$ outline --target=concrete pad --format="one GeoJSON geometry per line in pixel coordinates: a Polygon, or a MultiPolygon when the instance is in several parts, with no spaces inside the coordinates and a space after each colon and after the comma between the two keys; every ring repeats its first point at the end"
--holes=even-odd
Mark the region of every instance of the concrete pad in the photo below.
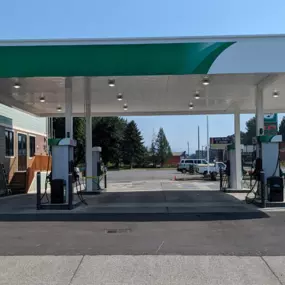
{"type": "Polygon", "coordinates": [[[260,257],[243,257],[209,256],[86,256],[83,260],[71,283],[72,285],[93,284],[131,284],[142,285],[159,284],[164,285],[171,284],[232,285],[251,285],[255,284],[264,285],[281,285],[277,279],[260,257]]]}
{"type": "Polygon", "coordinates": [[[165,207],[142,207],[144,206],[138,207],[127,206],[123,207],[118,207],[115,205],[111,205],[107,207],[94,207],[86,208],[86,211],[82,210],[81,212],[91,213],[98,214],[136,214],[143,213],[141,214],[147,213],[167,214],[167,208],[165,207]]]}
{"type": "Polygon", "coordinates": [[[215,203],[212,203],[212,205],[204,206],[199,205],[194,205],[191,207],[183,207],[171,206],[168,208],[168,212],[171,213],[217,213],[221,212],[230,213],[234,213],[239,212],[237,213],[244,212],[250,212],[253,210],[249,210],[247,207],[236,205],[215,205],[215,203]]]}
{"type": "Polygon", "coordinates": [[[66,285],[70,284],[72,278],[82,259],[82,256],[68,256],[63,257],[57,256],[6,256],[4,257],[0,257],[0,285],[8,284],[11,285],[66,285]]]}
{"type": "Polygon", "coordinates": [[[283,285],[284,283],[285,285],[285,257],[283,256],[274,256],[270,257],[262,257],[283,285]]]}

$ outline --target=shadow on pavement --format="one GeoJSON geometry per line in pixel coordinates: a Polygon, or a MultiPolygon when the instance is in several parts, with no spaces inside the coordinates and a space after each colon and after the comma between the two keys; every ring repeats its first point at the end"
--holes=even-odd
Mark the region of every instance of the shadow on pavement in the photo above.
{"type": "Polygon", "coordinates": [[[253,206],[249,206],[238,199],[228,194],[219,191],[207,190],[166,190],[162,191],[135,191],[107,192],[91,197],[86,195],[87,205],[83,205],[73,210],[63,210],[59,211],[49,210],[36,210],[36,194],[21,195],[0,199],[0,221],[99,221],[135,221],[139,222],[160,221],[206,221],[229,220],[256,219],[267,218],[270,216],[253,206]]]}
{"type": "Polygon", "coordinates": [[[53,221],[74,222],[92,221],[93,222],[155,222],[188,221],[217,221],[240,220],[247,220],[269,218],[269,217],[266,213],[259,211],[253,212],[246,212],[240,213],[236,212],[226,213],[201,213],[197,214],[193,213],[163,213],[161,214],[151,213],[133,214],[135,213],[117,214],[102,214],[80,213],[54,213],[32,214],[0,214],[0,221],[21,222],[34,222],[38,221],[47,222],[53,221]]]}

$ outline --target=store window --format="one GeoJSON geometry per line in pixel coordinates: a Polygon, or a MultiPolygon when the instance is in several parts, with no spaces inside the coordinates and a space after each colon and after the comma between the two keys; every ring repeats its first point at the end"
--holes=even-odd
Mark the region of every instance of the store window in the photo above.
{"type": "Polygon", "coordinates": [[[14,132],[10,130],[5,130],[5,155],[9,157],[15,156],[14,155],[14,132]]]}

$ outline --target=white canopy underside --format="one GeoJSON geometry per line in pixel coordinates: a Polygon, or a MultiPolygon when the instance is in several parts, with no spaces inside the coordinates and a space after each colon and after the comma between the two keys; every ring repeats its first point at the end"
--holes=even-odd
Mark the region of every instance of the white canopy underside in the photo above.
{"type": "MultiPolygon", "coordinates": [[[[264,84],[264,111],[268,113],[285,112],[285,73],[273,74],[256,73],[256,74],[225,74],[209,75],[210,83],[206,88],[201,82],[204,76],[200,75],[166,76],[134,76],[112,77],[115,81],[115,88],[108,87],[108,77],[91,77],[91,108],[93,116],[164,115],[215,114],[228,114],[233,113],[235,109],[239,108],[241,113],[255,113],[255,97],[257,84],[264,84]],[[277,99],[272,97],[272,93],[275,89],[281,93],[277,99]],[[200,91],[200,99],[196,100],[194,96],[196,90],[200,91]],[[118,93],[123,93],[123,101],[117,100],[118,93]],[[191,101],[195,105],[192,111],[188,106],[191,101]],[[129,110],[124,111],[123,106],[126,102],[129,110]]],[[[21,89],[14,89],[15,78],[0,79],[0,103],[15,107],[38,116],[48,117],[57,116],[64,116],[65,108],[65,78],[58,77],[54,78],[20,78],[21,89]],[[45,102],[41,104],[39,97],[45,96],[45,102]],[[57,111],[58,106],[62,106],[62,112],[57,111]]],[[[73,77],[72,82],[72,103],[74,116],[84,116],[84,77],[73,77]]]]}

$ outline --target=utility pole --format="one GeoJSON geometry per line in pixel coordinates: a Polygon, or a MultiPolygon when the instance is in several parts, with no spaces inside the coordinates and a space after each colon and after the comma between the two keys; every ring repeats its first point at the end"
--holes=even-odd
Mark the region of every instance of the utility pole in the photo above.
{"type": "Polygon", "coordinates": [[[198,128],[198,159],[200,159],[200,134],[199,125],[198,128]]]}
{"type": "Polygon", "coordinates": [[[189,141],[187,142],[188,150],[188,158],[190,154],[189,145],[189,141]]]}

